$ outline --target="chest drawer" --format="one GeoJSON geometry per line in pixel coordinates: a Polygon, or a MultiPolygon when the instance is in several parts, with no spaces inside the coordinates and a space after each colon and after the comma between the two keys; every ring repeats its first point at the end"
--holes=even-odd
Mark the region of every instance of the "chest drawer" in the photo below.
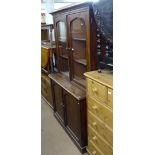
{"type": "Polygon", "coordinates": [[[113,107],[113,90],[109,88],[108,89],[108,107],[109,105],[112,109],[113,107]]]}
{"type": "Polygon", "coordinates": [[[41,93],[43,97],[47,100],[49,104],[53,107],[52,92],[50,80],[47,75],[43,75],[42,73],[41,78],[41,93]]]}
{"type": "Polygon", "coordinates": [[[102,150],[99,150],[97,146],[90,140],[88,142],[88,150],[87,150],[90,155],[102,155],[104,154],[100,151],[102,150]]]}
{"type": "Polygon", "coordinates": [[[41,92],[44,97],[47,98],[48,94],[48,90],[46,77],[44,76],[42,76],[41,79],[41,92]]]}
{"type": "Polygon", "coordinates": [[[107,103],[107,87],[90,79],[87,78],[87,93],[93,98],[94,98],[100,102],[107,103]]]}
{"type": "Polygon", "coordinates": [[[98,148],[104,153],[102,154],[108,155],[112,155],[112,149],[110,145],[103,139],[100,138],[89,125],[88,127],[88,141],[92,141],[97,147],[98,145],[98,148]]]}
{"type": "Polygon", "coordinates": [[[89,110],[88,112],[88,125],[92,127],[100,136],[106,140],[112,145],[113,141],[113,133],[111,129],[107,128],[107,126],[105,126],[105,124],[96,118],[95,117],[89,110]]]}
{"type": "Polygon", "coordinates": [[[96,101],[90,97],[88,95],[87,100],[88,106],[88,110],[89,110],[96,116],[100,119],[111,128],[113,128],[113,117],[111,109],[110,109],[104,105],[101,104],[96,101]]]}

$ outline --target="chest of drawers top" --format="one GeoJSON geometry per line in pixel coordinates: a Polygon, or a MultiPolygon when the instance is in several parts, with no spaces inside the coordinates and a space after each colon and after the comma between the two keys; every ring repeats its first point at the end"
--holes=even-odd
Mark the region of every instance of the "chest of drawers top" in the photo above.
{"type": "Polygon", "coordinates": [[[110,71],[106,71],[102,70],[101,73],[98,73],[98,71],[94,71],[88,72],[84,74],[86,77],[91,79],[99,83],[112,89],[113,89],[113,73],[110,71]]]}

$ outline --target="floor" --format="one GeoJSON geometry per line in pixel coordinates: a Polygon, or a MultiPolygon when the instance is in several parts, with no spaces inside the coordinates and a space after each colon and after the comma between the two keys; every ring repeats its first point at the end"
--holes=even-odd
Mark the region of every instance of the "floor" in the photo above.
{"type": "MultiPolygon", "coordinates": [[[[41,129],[41,155],[81,155],[80,151],[79,151],[70,138],[63,129],[57,121],[53,115],[53,112],[50,106],[42,99],[41,104],[41,124],[42,122],[41,129]]],[[[89,155],[86,153],[82,155],[89,155]]]]}

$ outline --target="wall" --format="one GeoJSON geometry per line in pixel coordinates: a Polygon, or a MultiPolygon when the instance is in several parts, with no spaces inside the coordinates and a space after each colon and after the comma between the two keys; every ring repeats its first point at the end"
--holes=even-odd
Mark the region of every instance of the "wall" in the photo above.
{"type": "MultiPolygon", "coordinates": [[[[53,24],[53,18],[51,14],[48,13],[50,13],[57,9],[61,8],[68,5],[73,4],[71,3],[54,3],[54,0],[42,0],[41,3],[41,9],[42,11],[40,12],[45,12],[46,14],[46,24],[53,24]]],[[[52,33],[53,42],[55,40],[54,37],[54,30],[52,33]]]]}
{"type": "Polygon", "coordinates": [[[53,11],[68,5],[73,4],[71,3],[54,3],[54,0],[42,0],[41,7],[42,12],[45,12],[46,14],[46,23],[49,24],[53,24],[53,20],[52,15],[48,14],[51,12],[53,12],[53,11]]]}
{"type": "Polygon", "coordinates": [[[71,4],[73,3],[54,3],[54,8],[55,10],[66,6],[71,4]]]}
{"type": "Polygon", "coordinates": [[[43,3],[41,3],[41,9],[44,13],[45,10],[46,16],[46,23],[49,24],[53,24],[53,20],[52,15],[48,14],[54,10],[54,0],[43,0],[43,3]]]}

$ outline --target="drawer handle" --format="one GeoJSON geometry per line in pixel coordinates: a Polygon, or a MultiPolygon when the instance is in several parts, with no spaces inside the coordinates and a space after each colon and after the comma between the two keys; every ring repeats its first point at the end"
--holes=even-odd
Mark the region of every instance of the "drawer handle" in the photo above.
{"type": "Polygon", "coordinates": [[[97,140],[97,137],[95,136],[91,139],[96,140],[97,140]]]}
{"type": "Polygon", "coordinates": [[[96,151],[93,151],[92,154],[95,155],[96,155],[96,151]]]}
{"type": "Polygon", "coordinates": [[[96,105],[92,107],[94,110],[97,110],[98,107],[96,105]]]}
{"type": "Polygon", "coordinates": [[[92,125],[95,126],[98,124],[95,122],[93,122],[92,125]]]}
{"type": "Polygon", "coordinates": [[[94,92],[97,92],[97,88],[92,88],[93,93],[94,92]]]}
{"type": "Polygon", "coordinates": [[[108,94],[111,95],[112,93],[108,91],[108,94]]]}

